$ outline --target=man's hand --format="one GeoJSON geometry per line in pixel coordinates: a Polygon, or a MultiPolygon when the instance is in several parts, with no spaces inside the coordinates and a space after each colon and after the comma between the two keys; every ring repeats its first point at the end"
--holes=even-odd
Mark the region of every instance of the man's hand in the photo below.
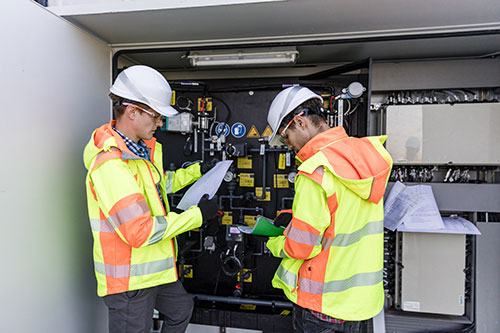
{"type": "Polygon", "coordinates": [[[280,227],[284,227],[286,228],[292,219],[292,213],[284,212],[282,212],[276,217],[274,221],[274,225],[280,227]]]}
{"type": "Polygon", "coordinates": [[[210,159],[212,160],[202,162],[200,166],[200,170],[202,174],[204,174],[214,167],[219,161],[217,158],[210,159]]]}
{"type": "Polygon", "coordinates": [[[216,217],[218,212],[218,197],[216,194],[212,199],[208,200],[208,194],[205,194],[200,200],[198,204],[198,206],[201,211],[204,223],[208,220],[212,219],[216,217]]]}

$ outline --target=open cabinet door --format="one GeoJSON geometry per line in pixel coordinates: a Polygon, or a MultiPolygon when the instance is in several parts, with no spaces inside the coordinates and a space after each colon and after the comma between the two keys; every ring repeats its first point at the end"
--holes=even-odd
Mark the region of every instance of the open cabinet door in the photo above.
{"type": "Polygon", "coordinates": [[[0,283],[3,287],[0,332],[106,332],[106,313],[104,305],[96,296],[92,257],[92,238],[86,211],[85,172],[82,160],[83,149],[93,129],[110,119],[110,103],[107,94],[110,82],[110,48],[106,44],[58,17],[32,1],[7,0],[0,3],[1,52],[0,89],[2,116],[0,131],[2,138],[2,154],[0,190],[0,207],[2,226],[1,252],[4,259],[0,283]]]}

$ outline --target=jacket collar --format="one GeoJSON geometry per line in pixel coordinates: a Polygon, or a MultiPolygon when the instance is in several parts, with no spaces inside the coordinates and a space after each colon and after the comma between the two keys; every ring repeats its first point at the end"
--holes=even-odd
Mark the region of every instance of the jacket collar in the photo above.
{"type": "MultiPolygon", "coordinates": [[[[123,139],[113,128],[116,124],[116,120],[111,120],[110,123],[104,125],[100,128],[105,134],[101,136],[96,144],[99,148],[100,145],[102,147],[105,141],[111,137],[114,137],[116,143],[116,147],[123,152],[128,154],[128,156],[137,156],[130,151],[125,143],[123,139]]],[[[143,140],[146,144],[151,150],[150,152],[151,158],[153,158],[153,154],[156,141],[156,138],[153,138],[149,140],[143,140]]]]}
{"type": "Polygon", "coordinates": [[[343,127],[342,126],[338,126],[327,130],[317,135],[307,142],[297,154],[296,158],[303,163],[305,161],[315,154],[324,147],[336,141],[344,139],[348,137],[343,127]]]}

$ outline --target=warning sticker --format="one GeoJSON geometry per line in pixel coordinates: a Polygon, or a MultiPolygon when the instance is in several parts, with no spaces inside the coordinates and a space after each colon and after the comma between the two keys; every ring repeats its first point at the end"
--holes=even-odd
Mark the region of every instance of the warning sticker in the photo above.
{"type": "MultiPolygon", "coordinates": [[[[265,197],[261,199],[255,199],[258,201],[270,201],[271,199],[270,187],[266,187],[266,190],[265,197]]],[[[262,189],[262,187],[256,187],[255,190],[255,194],[258,198],[259,197],[263,196],[262,189]]]]}
{"type": "Polygon", "coordinates": [[[274,174],[274,188],[289,188],[288,174],[274,174]]]}
{"type": "Polygon", "coordinates": [[[254,174],[252,173],[240,173],[239,176],[239,186],[244,187],[254,187],[254,174]]]}
{"type": "Polygon", "coordinates": [[[252,226],[254,226],[256,222],[256,216],[250,215],[244,215],[244,221],[247,225],[252,226]]]}
{"type": "MultiPolygon", "coordinates": [[[[241,304],[240,307],[241,310],[254,310],[256,309],[256,305],[250,304],[241,304]]],[[[245,281],[246,283],[246,280],[245,281]]]]}
{"type": "MultiPolygon", "coordinates": [[[[243,271],[244,281],[245,282],[251,283],[252,281],[252,273],[250,269],[245,269],[244,267],[243,271]]],[[[238,272],[237,278],[238,276],[238,281],[240,281],[240,272],[238,272]]]]}
{"type": "Polygon", "coordinates": [[[240,169],[252,169],[252,155],[249,155],[245,157],[238,157],[237,162],[237,168],[240,169]]]}
{"type": "Polygon", "coordinates": [[[232,213],[231,211],[225,211],[221,219],[222,223],[223,224],[228,225],[232,225],[233,218],[232,213]]]}
{"type": "Polygon", "coordinates": [[[279,154],[279,158],[278,169],[282,169],[282,170],[286,168],[286,155],[284,153],[280,153],[282,154],[279,154]]]}
{"type": "Polygon", "coordinates": [[[172,96],[170,104],[173,106],[174,104],[175,106],[176,100],[176,91],[174,90],[172,90],[172,96]]]}
{"type": "Polygon", "coordinates": [[[269,125],[267,125],[263,132],[261,136],[264,137],[268,137],[272,135],[272,131],[269,125]]]}
{"type": "Polygon", "coordinates": [[[198,111],[204,111],[208,112],[212,111],[212,98],[210,97],[208,97],[204,99],[200,98],[198,98],[198,111]]]}
{"type": "Polygon", "coordinates": [[[191,265],[183,265],[183,276],[186,278],[193,278],[193,266],[191,265]]]}
{"type": "Polygon", "coordinates": [[[254,126],[256,125],[252,125],[252,126],[247,135],[247,138],[260,138],[260,135],[256,127],[254,126]]]}

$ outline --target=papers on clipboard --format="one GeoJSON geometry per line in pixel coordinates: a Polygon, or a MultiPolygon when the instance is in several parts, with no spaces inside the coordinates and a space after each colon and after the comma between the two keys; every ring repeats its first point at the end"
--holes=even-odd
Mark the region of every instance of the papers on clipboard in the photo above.
{"type": "Polygon", "coordinates": [[[258,215],[256,219],[256,223],[253,227],[249,226],[237,226],[238,230],[243,233],[255,235],[270,236],[278,236],[282,235],[285,229],[281,227],[278,227],[273,224],[273,220],[262,216],[258,215]]]}
{"type": "Polygon", "coordinates": [[[396,182],[390,192],[384,205],[384,225],[387,229],[408,232],[471,234],[479,235],[480,233],[473,223],[461,217],[454,217],[442,218],[441,216],[430,185],[422,185],[406,186],[400,182],[396,182]]]}
{"type": "Polygon", "coordinates": [[[219,162],[209,171],[189,188],[184,195],[177,206],[178,209],[185,210],[189,209],[192,206],[197,205],[203,195],[208,194],[210,199],[215,195],[221,184],[226,173],[233,161],[232,160],[228,160],[219,162]]]}

